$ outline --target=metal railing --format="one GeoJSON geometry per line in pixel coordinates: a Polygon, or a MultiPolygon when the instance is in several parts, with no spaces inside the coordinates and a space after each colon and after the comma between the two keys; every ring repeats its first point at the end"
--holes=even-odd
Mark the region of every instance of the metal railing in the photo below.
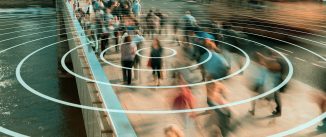
{"type": "MultiPolygon", "coordinates": [[[[74,29],[75,28],[76,29],[77,37],[79,37],[80,43],[80,45],[84,45],[83,48],[83,52],[85,56],[85,59],[88,65],[89,65],[89,69],[94,79],[94,80],[109,83],[107,76],[104,71],[95,54],[91,49],[87,47],[88,43],[87,37],[85,37],[85,33],[77,19],[69,2],[65,2],[65,7],[66,7],[72,21],[74,29]]],[[[112,113],[106,112],[107,114],[107,121],[110,122],[111,129],[114,135],[114,136],[121,137],[137,137],[137,136],[126,114],[124,113],[112,113]]],[[[123,109],[118,98],[113,89],[111,86],[97,83],[94,83],[96,86],[102,104],[101,105],[104,109],[108,109],[123,110],[123,109]]],[[[100,117],[100,115],[97,116],[100,117]]]]}

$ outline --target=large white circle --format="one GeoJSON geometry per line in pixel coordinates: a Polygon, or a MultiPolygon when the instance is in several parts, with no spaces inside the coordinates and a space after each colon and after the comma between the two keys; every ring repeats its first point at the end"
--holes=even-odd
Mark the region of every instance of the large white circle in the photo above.
{"type": "MultiPolygon", "coordinates": [[[[277,51],[271,48],[274,51],[280,54],[286,61],[289,65],[289,71],[288,75],[283,82],[279,85],[268,91],[262,94],[246,99],[239,101],[213,107],[199,108],[184,110],[157,110],[153,111],[145,110],[123,110],[107,109],[88,106],[81,105],[68,102],[56,99],[52,97],[50,97],[39,92],[27,85],[20,75],[20,71],[23,64],[29,57],[38,52],[48,47],[55,45],[55,43],[41,48],[31,53],[21,60],[16,69],[16,75],[17,79],[26,89],[39,96],[48,100],[62,104],[74,107],[92,110],[101,111],[114,112],[119,113],[123,113],[144,114],[165,114],[180,113],[184,113],[198,111],[202,111],[215,109],[237,105],[250,102],[251,101],[264,97],[276,91],[287,83],[290,79],[293,73],[293,68],[291,64],[288,59],[277,51]]],[[[260,43],[259,44],[268,48],[270,48],[269,47],[260,43]]],[[[81,47],[84,45],[77,47],[76,48],[76,49],[81,47]]],[[[98,82],[97,83],[103,84],[105,83],[98,82]]],[[[190,86],[188,85],[180,85],[183,86],[190,86]]],[[[244,54],[247,56],[249,55],[244,54]]]]}
{"type": "MultiPolygon", "coordinates": [[[[290,130],[283,132],[281,133],[285,133],[281,135],[283,136],[284,135],[289,135],[296,132],[306,128],[312,125],[313,124],[315,124],[320,121],[326,117],[326,112],[324,113],[318,117],[304,124],[290,130]]],[[[0,127],[0,131],[4,131],[5,134],[7,131],[8,135],[11,135],[9,134],[13,132],[4,128],[0,127]]],[[[23,136],[25,135],[18,134],[16,132],[15,135],[23,136]]],[[[277,134],[274,136],[278,136],[282,134],[277,134]]],[[[324,59],[323,56],[322,59],[324,59]]],[[[14,134],[10,134],[13,135],[14,135],[14,134]]]]}

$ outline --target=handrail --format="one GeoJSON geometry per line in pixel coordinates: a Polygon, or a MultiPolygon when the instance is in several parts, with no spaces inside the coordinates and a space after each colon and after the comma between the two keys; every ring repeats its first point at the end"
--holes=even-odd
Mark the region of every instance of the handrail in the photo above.
{"type": "MultiPolygon", "coordinates": [[[[111,113],[107,112],[111,122],[112,122],[112,129],[114,132],[115,136],[120,137],[137,137],[137,136],[126,114],[124,113],[111,113]]],[[[98,88],[100,96],[102,99],[104,108],[107,109],[119,109],[123,110],[119,100],[111,86],[97,83],[95,83],[98,88]]],[[[104,72],[104,71],[97,58],[93,51],[86,46],[82,46],[85,54],[85,58],[89,64],[90,70],[93,75],[95,80],[109,83],[107,76],[104,72]]],[[[73,11],[71,6],[67,0],[66,5],[66,7],[68,10],[70,17],[72,18],[73,24],[76,29],[78,33],[77,34],[80,39],[81,45],[87,45],[88,41],[84,32],[73,11]]]]}

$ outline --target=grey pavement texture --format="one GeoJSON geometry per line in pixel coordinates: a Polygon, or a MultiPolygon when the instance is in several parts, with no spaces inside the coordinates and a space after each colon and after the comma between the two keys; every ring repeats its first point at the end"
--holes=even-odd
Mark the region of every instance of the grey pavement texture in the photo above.
{"type": "MultiPolygon", "coordinates": [[[[326,99],[324,92],[315,88],[296,80],[292,79],[286,92],[281,94],[281,98],[283,105],[283,114],[279,117],[270,117],[274,104],[265,100],[258,100],[257,111],[255,116],[249,115],[248,111],[252,105],[248,103],[231,107],[233,113],[232,122],[237,127],[229,136],[259,137],[271,135],[279,132],[284,131],[304,123],[314,118],[322,113],[316,100],[326,99]]],[[[170,124],[178,125],[184,132],[191,132],[190,135],[186,133],[187,136],[204,137],[218,136],[219,131],[218,129],[216,116],[214,113],[198,116],[187,130],[183,124],[183,115],[179,114],[146,115],[144,114],[127,114],[134,127],[138,135],[142,137],[159,137],[164,136],[163,129],[170,124]]],[[[114,87],[124,108],[128,110],[171,110],[172,101],[178,92],[178,88],[170,89],[139,89],[114,87]]],[[[257,65],[252,61],[249,66],[245,71],[244,75],[238,75],[227,80],[223,81],[228,90],[227,98],[229,102],[233,102],[249,98],[257,94],[250,90],[251,81],[256,73],[257,65]]],[[[185,1],[167,1],[141,0],[146,13],[149,8],[160,8],[161,11],[170,13],[169,16],[173,17],[174,12],[179,14],[190,8],[197,8],[201,11],[205,6],[183,2],[185,1]]],[[[178,54],[170,59],[164,59],[164,68],[171,68],[175,66],[176,59],[184,58],[179,46],[173,42],[173,37],[169,36],[160,36],[160,39],[171,40],[163,43],[163,47],[169,47],[178,51],[178,54]]],[[[121,69],[106,64],[102,62],[104,70],[112,83],[121,83],[122,75],[121,69]]],[[[206,107],[206,90],[204,86],[195,86],[192,91],[198,102],[197,107],[206,107]]],[[[139,72],[140,78],[132,81],[134,85],[154,85],[151,72],[139,72]]],[[[105,58],[113,63],[120,64],[120,54],[113,51],[109,51],[105,58]]],[[[316,126],[304,130],[292,136],[324,136],[325,134],[313,135],[316,126]]],[[[171,76],[169,72],[163,72],[164,77],[161,85],[169,85],[174,84],[174,80],[171,76]]],[[[199,70],[194,69],[189,77],[195,82],[201,80],[199,70]]],[[[151,69],[146,67],[147,59],[142,58],[142,68],[151,69]]],[[[233,65],[232,71],[235,71],[239,68],[235,65],[233,65]]],[[[145,50],[144,55],[148,55],[149,50],[145,50]]],[[[151,43],[147,43],[144,47],[149,47],[151,43]]],[[[168,55],[169,51],[163,54],[168,55]]]]}

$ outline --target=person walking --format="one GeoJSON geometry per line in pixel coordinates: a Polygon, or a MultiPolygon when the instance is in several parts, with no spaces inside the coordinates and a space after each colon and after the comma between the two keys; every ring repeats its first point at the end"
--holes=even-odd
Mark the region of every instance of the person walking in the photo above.
{"type": "Polygon", "coordinates": [[[135,0],[132,7],[132,11],[135,17],[138,18],[140,17],[141,9],[141,3],[140,5],[139,0],[135,0]]]}
{"type": "MultiPolygon", "coordinates": [[[[270,89],[280,84],[281,75],[280,70],[281,72],[281,65],[276,59],[272,57],[272,58],[265,56],[262,54],[258,52],[255,54],[257,55],[259,64],[262,65],[263,68],[260,69],[264,71],[263,72],[262,74],[265,76],[259,76],[264,78],[263,80],[262,78],[262,83],[259,87],[260,89],[261,87],[260,92],[265,92],[266,89],[270,89]],[[271,78],[268,82],[267,77],[268,75],[271,78]]],[[[282,112],[282,104],[279,91],[275,91],[272,96],[265,97],[267,98],[265,99],[269,100],[273,99],[276,105],[275,110],[272,112],[273,116],[281,116],[282,112]]],[[[255,104],[253,104],[253,109],[250,111],[249,111],[253,116],[255,113],[255,104]]]]}
{"type": "MultiPolygon", "coordinates": [[[[207,103],[209,107],[214,107],[219,105],[223,105],[228,103],[226,99],[226,93],[225,95],[226,90],[225,86],[222,83],[218,82],[214,82],[206,85],[207,91],[207,103]]],[[[218,125],[220,129],[220,132],[222,135],[224,137],[228,136],[228,132],[230,131],[231,127],[230,128],[231,122],[231,112],[230,108],[226,107],[224,108],[222,108],[214,109],[218,117],[218,125]]]]}
{"type": "Polygon", "coordinates": [[[158,28],[159,30],[159,32],[157,33],[162,34],[163,30],[164,31],[167,33],[166,27],[167,21],[167,15],[163,14],[159,9],[156,9],[156,12],[154,14],[158,17],[160,18],[160,28],[158,28]]]}
{"type": "MultiPolygon", "coordinates": [[[[188,87],[180,87],[180,92],[176,97],[173,102],[173,109],[176,110],[183,110],[194,109],[196,104],[196,100],[192,93],[191,89],[188,87]]],[[[187,113],[180,113],[180,115],[183,120],[185,132],[187,137],[192,135],[195,129],[196,131],[194,118],[196,117],[196,113],[194,112],[189,112],[187,113]]],[[[179,80],[180,85],[185,85],[187,84],[183,77],[184,76],[180,74],[177,76],[178,82],[179,80]]]]}
{"type": "MultiPolygon", "coordinates": [[[[272,86],[275,87],[281,83],[282,83],[282,65],[281,61],[279,61],[275,53],[271,51],[271,55],[269,57],[262,55],[264,54],[258,53],[257,53],[260,59],[261,58],[263,61],[265,66],[269,71],[270,74],[272,78],[272,86]]],[[[274,92],[274,100],[276,105],[275,109],[276,110],[271,113],[275,116],[281,116],[282,112],[282,103],[280,97],[280,91],[282,91],[282,87],[278,92],[274,92]]],[[[284,68],[284,65],[283,66],[284,68]]]]}
{"type": "MultiPolygon", "coordinates": [[[[141,35],[139,30],[136,30],[135,33],[135,35],[132,40],[132,43],[136,45],[137,47],[137,49],[142,49],[144,41],[145,40],[143,36],[141,35]]],[[[141,62],[140,56],[136,55],[134,61],[134,68],[140,68],[141,62]]],[[[139,72],[141,71],[135,70],[134,71],[134,78],[137,80],[139,77],[139,72]]],[[[141,54],[143,53],[138,53],[141,54]]]]}
{"type": "Polygon", "coordinates": [[[121,47],[121,62],[123,69],[122,67],[123,78],[123,82],[128,85],[132,84],[131,83],[132,75],[132,68],[135,56],[135,53],[137,49],[136,45],[131,43],[131,38],[132,37],[128,36],[125,39],[125,40],[121,47]]]}
{"type": "Polygon", "coordinates": [[[157,39],[159,38],[155,38],[153,41],[152,48],[151,46],[150,58],[151,56],[150,60],[151,66],[153,70],[153,72],[152,72],[154,80],[157,86],[159,86],[160,85],[161,73],[160,69],[162,68],[162,58],[161,58],[163,50],[161,46],[161,44],[159,40],[157,39]]]}
{"type": "Polygon", "coordinates": [[[203,80],[206,80],[206,78],[209,80],[214,79],[218,79],[224,77],[229,73],[230,69],[229,64],[223,56],[219,53],[215,52],[216,48],[215,44],[212,42],[207,45],[206,44],[206,48],[210,50],[210,51],[207,52],[207,51],[202,54],[199,59],[199,62],[203,62],[205,60],[209,57],[209,52],[210,52],[212,56],[211,57],[206,63],[202,64],[202,76],[203,80]]]}
{"type": "Polygon", "coordinates": [[[160,26],[160,18],[154,14],[154,13],[151,9],[150,11],[146,17],[145,19],[146,23],[146,27],[147,31],[146,31],[151,38],[154,38],[154,34],[158,33],[157,32],[157,30],[160,26]]]}
{"type": "Polygon", "coordinates": [[[184,32],[185,38],[183,39],[187,42],[189,42],[189,38],[188,35],[191,35],[189,33],[194,30],[194,27],[198,26],[197,23],[197,19],[196,21],[195,17],[193,17],[190,11],[186,11],[184,16],[181,17],[179,25],[182,25],[180,26],[181,28],[184,32]]]}

